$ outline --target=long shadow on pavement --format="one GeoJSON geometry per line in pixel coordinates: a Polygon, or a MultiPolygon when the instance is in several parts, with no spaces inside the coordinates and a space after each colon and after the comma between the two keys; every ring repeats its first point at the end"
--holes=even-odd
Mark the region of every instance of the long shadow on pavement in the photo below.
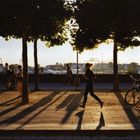
{"type": "Polygon", "coordinates": [[[10,105],[16,102],[13,101],[15,101],[21,97],[20,95],[7,101],[0,104],[0,106],[5,106],[10,105]]]}
{"type": "Polygon", "coordinates": [[[63,124],[67,122],[73,112],[74,111],[79,107],[81,100],[83,96],[83,94],[81,94],[81,92],[77,94],[76,95],[74,91],[73,96],[72,100],[69,102],[69,103],[66,109],[67,113],[66,114],[63,118],[61,122],[63,124]]]}
{"type": "MultiPolygon", "coordinates": [[[[17,130],[20,129],[27,124],[38,115],[45,110],[50,106],[56,102],[58,100],[65,94],[67,93],[65,92],[62,94],[57,98],[53,101],[51,102],[50,100],[50,103],[42,108],[41,110],[36,113],[30,118],[26,121],[20,126],[17,128],[17,130]]],[[[57,94],[58,94],[58,93],[57,92],[57,94]]]]}
{"type": "Polygon", "coordinates": [[[125,105],[126,105],[124,101],[124,99],[120,92],[115,92],[115,94],[118,99],[118,100],[122,106],[127,115],[127,116],[135,129],[140,129],[140,127],[139,128],[138,123],[140,125],[140,123],[133,112],[129,106],[126,107],[125,105]]]}
{"type": "Polygon", "coordinates": [[[102,111],[100,113],[100,117],[98,127],[97,125],[96,130],[100,130],[104,125],[105,127],[105,122],[104,117],[102,111]]]}
{"type": "MultiPolygon", "coordinates": [[[[18,104],[12,107],[5,110],[1,112],[0,113],[0,117],[4,115],[9,113],[10,112],[14,110],[14,111],[23,105],[21,104],[23,103],[18,103],[18,104]]],[[[1,122],[0,121],[0,123],[1,123],[1,122]]]]}
{"type": "MultiPolygon", "coordinates": [[[[20,112],[13,116],[5,119],[5,120],[0,121],[0,125],[9,125],[16,122],[21,119],[25,117],[41,107],[46,105],[47,104],[52,101],[53,98],[57,95],[58,95],[58,92],[56,91],[52,92],[54,93],[50,93],[50,95],[49,95],[46,97],[45,97],[38,102],[34,104],[33,105],[26,108],[20,112]]],[[[10,109],[9,108],[7,112],[5,109],[4,113],[7,113],[13,110],[18,107],[19,107],[18,105],[10,109]]],[[[28,120],[25,122],[27,123],[38,114],[38,113],[37,113],[28,120]]],[[[47,107],[46,106],[43,110],[45,109],[52,104],[53,103],[49,104],[47,107]]],[[[0,113],[3,114],[3,112],[0,113]]],[[[38,112],[40,113],[41,111],[38,112]]]]}
{"type": "MultiPolygon", "coordinates": [[[[16,104],[16,105],[2,111],[0,111],[0,117],[1,117],[6,114],[12,111],[18,109],[21,105],[22,107],[22,103],[20,103],[16,104]]],[[[19,96],[21,95],[17,96],[5,102],[2,102],[0,105],[1,106],[6,106],[10,105],[15,104],[15,102],[17,99],[18,101],[21,96],[19,96]]],[[[1,89],[0,94],[4,94],[8,91],[6,90],[2,90],[1,89]]]]}
{"type": "Polygon", "coordinates": [[[69,95],[64,99],[62,103],[58,104],[56,107],[56,111],[60,109],[64,108],[70,103],[73,98],[74,95],[71,94],[69,95]]]}
{"type": "MultiPolygon", "coordinates": [[[[77,128],[76,130],[81,130],[82,123],[83,119],[84,111],[86,110],[83,110],[79,112],[74,115],[77,116],[79,118],[77,128]]],[[[104,117],[102,111],[100,113],[100,117],[98,127],[97,125],[96,130],[100,130],[104,125],[105,127],[105,122],[104,117]]]]}
{"type": "Polygon", "coordinates": [[[83,119],[84,111],[86,110],[83,110],[79,112],[74,115],[77,116],[79,118],[77,128],[76,130],[81,130],[82,123],[83,119]]]}
{"type": "Polygon", "coordinates": [[[139,100],[134,107],[134,109],[138,112],[136,113],[140,113],[140,100],[139,100]]]}

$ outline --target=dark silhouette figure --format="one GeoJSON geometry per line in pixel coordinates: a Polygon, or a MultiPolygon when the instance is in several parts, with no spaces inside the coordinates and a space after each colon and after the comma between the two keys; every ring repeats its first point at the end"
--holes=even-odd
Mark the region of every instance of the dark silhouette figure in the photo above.
{"type": "Polygon", "coordinates": [[[7,71],[6,82],[6,88],[9,89],[15,89],[15,74],[14,70],[9,70],[7,71]]]}
{"type": "Polygon", "coordinates": [[[79,118],[78,123],[77,130],[81,130],[82,122],[83,120],[84,110],[83,110],[79,112],[74,115],[77,116],[79,118]]]}
{"type": "Polygon", "coordinates": [[[9,75],[8,70],[9,72],[9,67],[8,63],[5,63],[4,70],[5,70],[4,79],[4,87],[5,85],[6,89],[9,89],[9,81],[8,77],[9,75]]]}
{"type": "Polygon", "coordinates": [[[101,111],[100,116],[99,123],[97,127],[96,126],[96,130],[100,130],[101,128],[105,126],[105,122],[104,117],[102,112],[101,111]]]}
{"type": "Polygon", "coordinates": [[[22,85],[23,78],[23,74],[22,67],[21,65],[18,65],[18,70],[16,75],[17,81],[17,90],[18,90],[21,95],[22,93],[22,87],[23,83],[22,85]]]}
{"type": "Polygon", "coordinates": [[[11,85],[10,89],[11,87],[11,89],[15,89],[15,85],[16,77],[14,70],[11,70],[10,73],[11,85]]]}
{"type": "Polygon", "coordinates": [[[12,89],[16,88],[15,87],[15,75],[14,70],[10,70],[9,67],[8,63],[5,63],[4,69],[5,71],[4,80],[4,84],[7,90],[12,89]]]}
{"type": "Polygon", "coordinates": [[[100,105],[102,109],[103,103],[94,93],[93,90],[93,80],[95,79],[95,75],[94,74],[91,70],[90,67],[91,69],[92,64],[86,63],[85,69],[86,67],[86,69],[84,77],[86,80],[86,85],[84,95],[84,100],[82,105],[81,106],[81,107],[85,107],[87,100],[87,96],[89,92],[91,96],[97,100],[100,104],[100,105]]]}
{"type": "Polygon", "coordinates": [[[4,69],[6,70],[4,71],[8,71],[9,70],[9,66],[8,63],[5,63],[4,69]]]}
{"type": "Polygon", "coordinates": [[[69,64],[67,64],[66,67],[67,67],[66,70],[67,70],[66,75],[66,83],[69,84],[69,82],[72,86],[73,85],[73,81],[72,72],[71,68],[69,64]]]}

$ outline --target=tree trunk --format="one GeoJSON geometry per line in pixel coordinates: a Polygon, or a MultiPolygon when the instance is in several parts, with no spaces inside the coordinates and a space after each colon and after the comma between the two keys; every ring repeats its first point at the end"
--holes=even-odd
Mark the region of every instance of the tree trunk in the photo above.
{"type": "Polygon", "coordinates": [[[35,91],[39,90],[39,78],[38,74],[39,72],[38,67],[38,63],[37,50],[37,39],[35,39],[34,42],[34,62],[35,68],[34,66],[35,76],[35,85],[34,90],[37,90],[35,91]]]}
{"type": "Polygon", "coordinates": [[[114,79],[113,90],[115,91],[119,91],[119,84],[118,73],[118,69],[117,56],[118,48],[117,47],[117,43],[115,39],[114,40],[114,45],[113,58],[114,63],[113,64],[114,75],[114,79]]]}
{"type": "Polygon", "coordinates": [[[24,104],[29,103],[29,99],[28,95],[29,97],[28,90],[28,76],[27,72],[28,66],[27,51],[27,40],[26,35],[23,35],[22,41],[23,45],[22,50],[22,54],[23,68],[23,81],[22,96],[22,103],[24,104]]]}

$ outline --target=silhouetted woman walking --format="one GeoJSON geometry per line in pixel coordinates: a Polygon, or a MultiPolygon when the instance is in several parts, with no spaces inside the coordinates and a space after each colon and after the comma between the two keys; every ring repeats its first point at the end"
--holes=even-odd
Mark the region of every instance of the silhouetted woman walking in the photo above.
{"type": "Polygon", "coordinates": [[[86,67],[85,65],[86,69],[84,77],[86,80],[86,85],[84,95],[84,100],[82,105],[81,106],[81,107],[85,107],[87,100],[87,96],[89,92],[91,96],[97,100],[100,104],[100,105],[102,109],[103,103],[94,93],[93,88],[93,80],[95,79],[95,75],[94,74],[91,70],[90,67],[91,69],[92,64],[86,63],[86,67]]]}

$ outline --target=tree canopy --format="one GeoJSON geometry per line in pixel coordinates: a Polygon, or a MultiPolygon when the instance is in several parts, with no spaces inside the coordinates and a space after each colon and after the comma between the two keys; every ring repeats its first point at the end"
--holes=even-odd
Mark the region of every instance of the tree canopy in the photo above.
{"type": "Polygon", "coordinates": [[[27,69],[28,65],[27,48],[27,41],[39,39],[39,37],[42,41],[46,41],[48,46],[59,45],[65,42],[68,38],[67,39],[66,28],[66,22],[70,17],[69,7],[68,10],[64,0],[21,0],[23,1],[15,0],[6,0],[4,1],[0,1],[0,14],[1,18],[0,27],[0,36],[7,38],[11,37],[18,38],[22,38],[22,45],[23,43],[22,50],[23,72],[23,78],[22,99],[22,103],[27,103],[29,102],[28,95],[28,80],[27,69]]]}
{"type": "Polygon", "coordinates": [[[7,0],[3,1],[0,1],[0,11],[1,21],[0,26],[1,24],[0,31],[0,35],[4,37],[10,36],[20,38],[18,37],[22,37],[23,33],[27,35],[28,39],[36,37],[41,39],[41,40],[50,42],[50,45],[59,44],[60,44],[64,43],[67,39],[65,28],[66,21],[69,17],[69,13],[66,8],[65,3],[65,1],[61,0],[21,0],[23,1],[15,0],[7,0]]]}
{"type": "Polygon", "coordinates": [[[140,0],[119,0],[115,1],[109,0],[77,0],[75,8],[75,16],[74,14],[77,24],[78,22],[79,28],[75,35],[75,33],[73,33],[73,35],[75,39],[75,46],[82,51],[84,49],[90,49],[96,47],[96,44],[100,43],[108,39],[115,39],[121,48],[124,49],[127,47],[132,46],[138,46],[139,44],[139,40],[134,37],[139,36],[139,30],[140,20],[138,17],[139,13],[140,15],[140,10],[138,5],[140,4],[140,0]]]}
{"type": "Polygon", "coordinates": [[[92,49],[97,47],[99,43],[106,41],[108,39],[112,39],[114,43],[113,58],[114,63],[113,67],[114,71],[114,89],[116,92],[119,88],[118,75],[117,54],[118,50],[125,50],[125,48],[129,47],[138,46],[140,45],[140,41],[138,37],[140,36],[140,30],[139,26],[140,24],[140,20],[138,17],[140,14],[140,7],[139,9],[140,1],[138,0],[115,0],[117,1],[109,0],[76,0],[78,1],[74,1],[75,9],[74,13],[74,17],[79,27],[78,30],[73,30],[72,35],[73,40],[72,45],[74,45],[78,50],[82,51],[85,49],[92,49]]]}

